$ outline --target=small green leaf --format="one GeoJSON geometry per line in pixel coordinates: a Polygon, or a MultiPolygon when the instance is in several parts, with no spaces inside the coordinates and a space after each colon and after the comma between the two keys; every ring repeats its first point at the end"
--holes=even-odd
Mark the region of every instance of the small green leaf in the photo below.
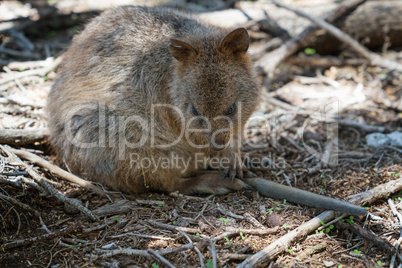
{"type": "Polygon", "coordinates": [[[177,224],[176,221],[173,221],[172,224],[175,225],[177,224]]]}
{"type": "Polygon", "coordinates": [[[153,263],[152,266],[154,268],[159,268],[159,265],[155,263],[153,263]]]}
{"type": "Polygon", "coordinates": [[[287,250],[288,253],[290,253],[294,250],[290,248],[290,249],[287,250]]]}
{"type": "Polygon", "coordinates": [[[24,67],[22,67],[17,71],[22,72],[26,70],[26,68],[24,67]]]}
{"type": "Polygon", "coordinates": [[[382,266],[382,262],[380,261],[381,260],[377,261],[377,264],[380,266],[382,266]]]}
{"type": "Polygon", "coordinates": [[[282,228],[286,228],[288,225],[288,223],[285,223],[282,227],[282,228]]]}
{"type": "Polygon", "coordinates": [[[225,222],[227,225],[228,221],[228,220],[224,218],[219,218],[219,220],[225,222]]]}
{"type": "Polygon", "coordinates": [[[305,48],[304,53],[307,55],[315,55],[316,54],[316,50],[313,48],[305,48]]]}
{"type": "Polygon", "coordinates": [[[213,263],[212,260],[208,259],[206,262],[206,265],[208,268],[212,268],[213,267],[213,263]]]}
{"type": "Polygon", "coordinates": [[[270,214],[272,213],[270,212],[272,212],[274,208],[270,208],[265,214],[265,215],[270,214]]]}
{"type": "Polygon", "coordinates": [[[361,251],[360,251],[356,249],[354,251],[355,254],[361,254],[361,251]]]}
{"type": "Polygon", "coordinates": [[[283,204],[287,204],[285,203],[287,202],[285,198],[283,201],[283,204]]]}
{"type": "Polygon", "coordinates": [[[242,232],[240,232],[240,237],[241,235],[242,240],[245,240],[245,238],[242,232]]]}
{"type": "Polygon", "coordinates": [[[159,207],[163,207],[165,205],[161,203],[162,204],[158,204],[159,207]]]}
{"type": "Polygon", "coordinates": [[[200,237],[200,233],[196,233],[196,236],[199,237],[200,237]]]}
{"type": "Polygon", "coordinates": [[[115,221],[120,222],[120,219],[118,217],[114,216],[112,217],[115,221]]]}
{"type": "Polygon", "coordinates": [[[230,241],[228,237],[225,236],[224,238],[228,243],[230,241]]]}

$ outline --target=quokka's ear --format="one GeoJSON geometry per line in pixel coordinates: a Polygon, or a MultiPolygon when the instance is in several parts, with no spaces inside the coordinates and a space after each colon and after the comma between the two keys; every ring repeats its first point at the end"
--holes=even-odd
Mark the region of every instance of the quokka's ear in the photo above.
{"type": "Polygon", "coordinates": [[[169,48],[170,54],[176,59],[181,62],[188,62],[195,59],[198,54],[198,52],[190,45],[184,42],[178,40],[172,39],[170,41],[169,48]]]}
{"type": "Polygon", "coordinates": [[[249,36],[247,30],[244,28],[238,28],[231,32],[225,37],[220,46],[220,49],[223,53],[228,54],[242,54],[246,53],[249,47],[249,36]]]}

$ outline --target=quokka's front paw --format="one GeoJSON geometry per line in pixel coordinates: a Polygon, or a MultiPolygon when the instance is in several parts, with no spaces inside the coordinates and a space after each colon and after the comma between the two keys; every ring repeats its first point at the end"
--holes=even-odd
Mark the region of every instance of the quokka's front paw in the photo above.
{"type": "Polygon", "coordinates": [[[235,154],[231,159],[230,157],[230,161],[224,168],[224,177],[228,177],[233,180],[236,177],[242,179],[243,177],[243,172],[246,171],[241,158],[239,154],[235,154]]]}

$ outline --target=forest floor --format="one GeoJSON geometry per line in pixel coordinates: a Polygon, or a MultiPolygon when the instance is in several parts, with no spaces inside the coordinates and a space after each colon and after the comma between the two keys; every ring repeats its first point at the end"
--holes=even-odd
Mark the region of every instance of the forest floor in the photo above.
{"type": "MultiPolygon", "coordinates": [[[[0,194],[17,200],[19,204],[0,198],[0,267],[164,267],[163,262],[149,256],[151,249],[163,255],[175,267],[188,267],[213,266],[215,254],[219,267],[233,267],[324,211],[261,196],[254,191],[242,191],[216,196],[186,196],[175,194],[150,193],[133,196],[109,191],[103,196],[87,190],[29,161],[7,158],[7,147],[2,147],[0,169],[0,194]],[[97,222],[70,208],[52,194],[40,191],[27,172],[30,166],[65,197],[78,200],[98,217],[97,222]]],[[[244,143],[243,151],[267,156],[275,167],[261,168],[255,172],[266,179],[323,195],[343,200],[393,180],[402,179],[402,150],[400,146],[385,146],[374,148],[367,145],[366,135],[372,132],[388,133],[402,130],[402,80],[400,74],[376,66],[360,65],[346,65],[327,67],[302,65],[284,61],[276,69],[268,84],[263,103],[248,130],[248,141],[261,145],[257,150],[244,143]],[[324,162],[322,158],[331,143],[337,149],[330,149],[331,161],[324,162]]],[[[18,41],[23,39],[5,33],[6,47],[2,45],[0,63],[3,68],[0,74],[0,129],[17,129],[30,130],[46,127],[45,105],[47,95],[57,74],[57,60],[87,19],[97,14],[87,6],[82,7],[74,0],[75,15],[71,15],[72,7],[66,7],[56,21],[42,21],[20,30],[34,49],[22,50],[18,41]]],[[[358,235],[338,222],[304,235],[268,263],[266,267],[388,267],[402,262],[399,255],[394,256],[390,250],[358,235]]],[[[367,229],[371,234],[394,247],[401,242],[400,219],[392,211],[400,210],[402,203],[402,192],[396,192],[367,206],[368,214],[364,216],[342,215],[344,223],[367,229]]],[[[56,157],[45,139],[31,144],[10,146],[31,152],[53,163],[56,157]]],[[[20,16],[34,16],[34,6],[10,1],[7,6],[10,17],[1,17],[2,21],[20,16]]],[[[396,48],[388,49],[387,56],[402,61],[402,52],[396,48]]],[[[317,56],[305,49],[296,55],[301,58],[317,56]]]]}

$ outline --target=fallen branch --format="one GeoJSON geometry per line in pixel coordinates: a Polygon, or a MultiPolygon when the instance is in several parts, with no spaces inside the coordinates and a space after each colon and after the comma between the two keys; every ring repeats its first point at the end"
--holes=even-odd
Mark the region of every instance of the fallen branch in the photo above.
{"type": "Polygon", "coordinates": [[[50,232],[44,222],[39,212],[33,209],[28,205],[20,202],[12,197],[0,193],[0,199],[1,199],[21,208],[27,211],[29,211],[33,213],[38,218],[43,229],[49,232],[50,232]]]}
{"type": "Polygon", "coordinates": [[[21,72],[16,72],[13,74],[7,76],[0,80],[0,85],[5,84],[14,80],[29,76],[44,76],[50,72],[56,69],[60,64],[62,60],[62,56],[61,56],[57,58],[52,62],[52,63],[45,67],[37,69],[29,70],[21,72]]]}
{"type": "Polygon", "coordinates": [[[224,233],[221,234],[213,238],[213,241],[218,241],[226,237],[229,237],[233,235],[238,235],[241,233],[245,234],[262,235],[266,235],[275,233],[278,231],[279,227],[278,226],[273,228],[253,229],[233,228],[227,228],[224,233]]]}
{"type": "Polygon", "coordinates": [[[48,134],[48,130],[45,128],[40,128],[36,129],[4,129],[0,130],[0,144],[18,145],[22,145],[33,144],[37,142],[41,142],[45,140],[47,138],[48,134]]]}
{"type": "Polygon", "coordinates": [[[50,172],[59,176],[71,182],[75,183],[88,190],[101,195],[103,195],[106,193],[99,187],[94,185],[90,182],[85,180],[58,167],[52,164],[38,156],[27,151],[20,150],[9,147],[7,149],[11,152],[20,157],[31,162],[35,165],[38,165],[49,170],[50,172]]]}
{"type": "Polygon", "coordinates": [[[340,29],[321,19],[308,14],[290,5],[282,3],[281,1],[276,0],[272,0],[273,3],[278,6],[289,10],[293,12],[298,15],[308,19],[320,27],[324,29],[337,38],[348,45],[354,50],[361,55],[369,60],[372,65],[376,65],[390,70],[392,71],[395,70],[402,73],[402,64],[388,59],[374,53],[369,50],[354,39],[340,30],[340,29]]]}
{"type": "MultiPolygon", "coordinates": [[[[256,62],[257,69],[261,69],[268,74],[271,74],[279,63],[283,61],[284,59],[298,51],[302,46],[303,41],[313,34],[318,27],[311,25],[304,30],[299,34],[289,40],[278,48],[264,55],[261,59],[256,62]]],[[[351,0],[340,4],[337,8],[329,12],[324,18],[327,22],[331,23],[346,13],[355,8],[367,0],[351,0]]]]}
{"type": "Polygon", "coordinates": [[[21,246],[25,246],[42,241],[50,240],[54,238],[63,236],[72,232],[82,227],[79,225],[72,225],[68,227],[56,232],[50,234],[46,234],[41,236],[19,240],[17,240],[7,243],[2,246],[3,249],[8,249],[17,247],[21,246]]]}
{"type": "Polygon", "coordinates": [[[288,62],[294,65],[301,66],[310,66],[328,68],[334,66],[361,66],[369,63],[369,61],[365,59],[361,58],[349,59],[341,59],[337,57],[331,56],[309,56],[302,55],[298,56],[293,56],[286,59],[286,62],[288,62]]]}
{"type": "Polygon", "coordinates": [[[390,132],[390,129],[386,127],[380,126],[370,125],[353,121],[349,120],[338,120],[338,123],[343,127],[350,127],[355,128],[362,131],[363,132],[367,133],[378,132],[384,133],[385,132],[390,132]]]}
{"type": "MultiPolygon", "coordinates": [[[[148,253],[147,250],[140,250],[125,248],[127,249],[111,250],[101,250],[97,249],[97,252],[104,253],[104,254],[99,256],[95,255],[85,255],[96,259],[100,259],[109,258],[118,255],[129,255],[146,257],[146,258],[150,259],[152,258],[151,254],[148,253]]],[[[169,248],[156,251],[161,255],[165,255],[175,253],[195,248],[193,244],[187,244],[182,246],[178,247],[169,248]]]]}
{"type": "Polygon", "coordinates": [[[38,182],[41,187],[42,187],[49,193],[57,199],[70,206],[80,211],[92,220],[97,220],[97,217],[88,209],[81,204],[78,200],[69,198],[60,193],[57,189],[53,188],[49,183],[31,167],[15,155],[10,147],[6,148],[0,145],[0,147],[8,156],[10,158],[14,161],[25,167],[25,168],[28,173],[34,180],[38,182]]]}
{"type": "Polygon", "coordinates": [[[343,230],[347,229],[351,231],[357,235],[363,238],[367,241],[376,246],[380,249],[388,253],[395,254],[396,250],[387,240],[379,238],[379,237],[372,233],[355,224],[351,224],[342,222],[341,221],[336,223],[340,228],[339,229],[343,230]]]}
{"type": "MultiPolygon", "coordinates": [[[[283,236],[254,255],[248,258],[237,267],[263,267],[269,262],[274,260],[277,256],[291,247],[291,245],[300,240],[308,234],[312,232],[323,224],[335,218],[335,211],[326,211],[283,236]]],[[[366,192],[354,196],[348,201],[351,203],[362,206],[373,202],[379,199],[387,198],[390,195],[401,190],[402,190],[402,175],[400,179],[376,186],[376,187],[366,192]]]]}
{"type": "Polygon", "coordinates": [[[150,248],[148,248],[147,252],[153,257],[157,260],[161,262],[168,267],[173,268],[175,268],[175,266],[170,263],[167,259],[162,256],[157,252],[150,248]]]}

